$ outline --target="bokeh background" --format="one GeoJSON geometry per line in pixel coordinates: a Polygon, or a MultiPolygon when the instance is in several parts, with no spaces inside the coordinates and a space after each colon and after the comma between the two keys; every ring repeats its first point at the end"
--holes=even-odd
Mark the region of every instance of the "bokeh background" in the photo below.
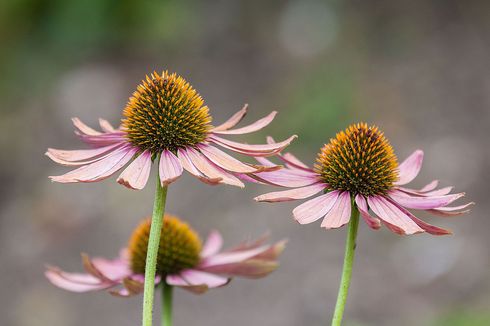
{"type": "MultiPolygon", "coordinates": [[[[43,155],[47,147],[80,148],[69,119],[75,115],[94,126],[100,116],[117,125],[127,98],[147,72],[169,69],[186,77],[205,99],[218,124],[246,103],[250,104],[249,122],[275,109],[281,112],[270,127],[247,141],[261,141],[269,134],[281,139],[295,132],[300,137],[289,149],[311,164],[319,148],[339,130],[360,119],[381,126],[402,159],[419,147],[425,149],[425,164],[416,186],[437,178],[445,185],[453,185],[477,203],[470,215],[450,219],[428,218],[429,222],[451,228],[456,235],[439,238],[426,235],[399,237],[385,230],[372,232],[362,223],[345,324],[353,326],[384,325],[471,326],[490,325],[490,240],[489,197],[490,51],[490,1],[297,1],[217,1],[9,0],[0,2],[0,152],[0,325],[28,326],[139,325],[142,297],[127,300],[114,298],[104,293],[72,294],[51,286],[42,276],[45,262],[76,271],[81,269],[79,252],[114,257],[140,219],[152,212],[153,183],[139,193],[118,186],[113,179],[98,184],[64,185],[51,183],[46,176],[66,172],[43,155]]],[[[206,186],[186,175],[169,189],[168,210],[188,220],[203,236],[214,227],[224,232],[226,245],[270,231],[273,239],[289,238],[290,242],[281,260],[282,267],[266,279],[255,281],[236,279],[231,286],[199,296],[176,290],[175,325],[251,325],[312,326],[329,324],[339,282],[346,229],[326,232],[317,223],[301,227],[290,217],[294,204],[256,204],[251,198],[272,189],[250,184],[245,190],[206,186]]]]}

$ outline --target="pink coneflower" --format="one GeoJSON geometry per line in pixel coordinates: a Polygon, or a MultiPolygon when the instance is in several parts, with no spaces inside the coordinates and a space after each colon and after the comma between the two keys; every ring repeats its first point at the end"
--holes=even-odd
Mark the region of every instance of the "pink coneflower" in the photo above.
{"type": "MultiPolygon", "coordinates": [[[[422,150],[417,150],[399,165],[393,149],[383,134],[374,126],[369,127],[365,122],[353,125],[339,133],[324,146],[318,155],[317,162],[314,168],[309,168],[290,153],[278,156],[286,163],[288,168],[279,171],[259,173],[257,179],[275,185],[296,188],[291,190],[268,193],[254,198],[258,201],[277,202],[305,199],[321,192],[321,195],[305,202],[293,210],[294,218],[301,224],[311,223],[323,217],[322,227],[327,229],[338,228],[348,223],[351,215],[351,200],[365,221],[372,229],[379,229],[382,223],[392,231],[399,234],[411,234],[425,232],[436,235],[450,234],[450,232],[422,221],[406,209],[422,210],[438,215],[446,216],[464,214],[472,203],[456,206],[447,206],[457,199],[463,197],[464,193],[450,194],[452,187],[436,188],[439,183],[435,180],[418,190],[403,187],[417,176],[422,166],[423,154],[422,150]]],[[[266,159],[258,159],[264,164],[274,165],[266,159]]]]}
{"type": "Polygon", "coordinates": [[[202,98],[181,76],[164,72],[160,75],[155,72],[146,78],[133,94],[124,110],[124,118],[120,127],[116,129],[105,120],[100,120],[101,131],[97,131],[89,127],[77,118],[73,119],[77,135],[93,149],[67,150],[48,149],[46,154],[54,161],[63,165],[80,167],[65,174],[51,177],[53,181],[64,183],[95,182],[108,178],[129,163],[117,179],[119,183],[133,189],[142,189],[147,184],[153,160],[158,161],[160,179],[162,186],[170,184],[180,176],[184,169],[202,181],[211,184],[223,183],[243,187],[242,179],[247,179],[247,174],[264,171],[264,167],[241,162],[218,148],[222,147],[233,152],[256,157],[274,155],[287,146],[296,136],[276,144],[245,144],[225,139],[221,136],[252,133],[268,125],[275,117],[276,111],[245,127],[233,129],[247,113],[247,105],[224,123],[216,127],[211,125],[211,118],[202,98]]]}
{"type": "MultiPolygon", "coordinates": [[[[202,293],[209,289],[223,286],[229,283],[231,275],[252,278],[258,278],[266,276],[278,267],[277,258],[284,248],[285,241],[278,242],[273,245],[264,244],[265,238],[249,243],[243,243],[233,249],[220,252],[223,240],[219,232],[215,231],[211,232],[203,246],[195,231],[175,216],[165,215],[157,261],[157,277],[154,285],[161,283],[172,286],[180,287],[195,293],[202,293]]],[[[122,249],[119,258],[112,260],[97,258],[90,259],[87,255],[82,255],[85,274],[73,273],[67,273],[55,267],[49,267],[44,275],[55,285],[71,292],[85,292],[109,289],[112,294],[125,297],[141,293],[143,289],[145,263],[150,226],[150,219],[146,219],[135,229],[130,239],[128,248],[122,249]]]]}

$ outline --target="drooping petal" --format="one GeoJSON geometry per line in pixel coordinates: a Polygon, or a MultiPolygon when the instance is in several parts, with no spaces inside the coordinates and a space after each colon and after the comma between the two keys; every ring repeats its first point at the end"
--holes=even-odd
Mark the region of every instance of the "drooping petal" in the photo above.
{"type": "Polygon", "coordinates": [[[471,209],[466,209],[475,203],[471,202],[463,205],[449,207],[449,206],[442,207],[435,209],[428,210],[428,212],[432,213],[432,214],[444,217],[455,216],[461,215],[469,212],[470,210],[471,209]]]}
{"type": "Polygon", "coordinates": [[[118,131],[107,121],[107,120],[99,118],[99,124],[101,128],[104,132],[111,133],[118,131]]]}
{"type": "Polygon", "coordinates": [[[388,196],[403,207],[424,210],[437,208],[445,206],[458,199],[464,196],[464,193],[460,193],[456,194],[439,196],[411,196],[405,193],[398,190],[393,190],[388,193],[388,196]]]}
{"type": "Polygon", "coordinates": [[[202,154],[198,151],[192,148],[188,148],[184,151],[186,151],[188,156],[192,163],[202,174],[211,179],[216,179],[220,178],[222,183],[237,186],[243,189],[244,184],[236,177],[222,169],[218,167],[211,162],[202,154]]]}
{"type": "MultiPolygon", "coordinates": [[[[283,161],[285,162],[287,167],[293,169],[305,171],[310,172],[315,172],[304,163],[291,153],[288,152],[283,154],[279,153],[278,152],[278,157],[283,161]]],[[[268,136],[267,139],[267,143],[271,144],[275,144],[276,143],[274,139],[270,136],[268,136]]]]}
{"type": "Polygon", "coordinates": [[[57,176],[49,176],[53,181],[62,183],[85,182],[94,182],[102,180],[109,177],[120,169],[132,159],[137,150],[128,146],[124,146],[114,151],[108,156],[98,161],[71,171],[63,175],[57,176]]]}
{"type": "Polygon", "coordinates": [[[80,165],[85,165],[99,160],[107,156],[112,151],[121,146],[122,146],[122,143],[117,143],[111,145],[92,149],[80,150],[61,150],[49,148],[45,154],[51,159],[56,162],[60,164],[69,166],[80,165]]]}
{"type": "Polygon", "coordinates": [[[223,244],[223,240],[221,234],[217,231],[212,231],[209,235],[202,249],[200,255],[202,259],[215,254],[218,253],[221,248],[223,244]]]}
{"type": "Polygon", "coordinates": [[[101,135],[102,133],[97,131],[83,123],[79,118],[75,117],[71,119],[76,129],[78,129],[79,132],[83,134],[92,136],[101,135]]]}
{"type": "Polygon", "coordinates": [[[386,199],[388,201],[393,205],[396,207],[416,223],[422,229],[430,234],[435,235],[447,235],[452,234],[452,232],[448,230],[440,228],[425,222],[419,219],[410,212],[396,203],[396,202],[386,199]]]}
{"type": "Polygon", "coordinates": [[[379,219],[370,215],[368,206],[366,200],[363,196],[358,194],[355,198],[355,201],[359,210],[361,216],[369,227],[376,230],[380,228],[381,227],[381,223],[379,219]]]}
{"type": "Polygon", "coordinates": [[[298,187],[303,187],[311,185],[319,182],[320,180],[317,175],[307,175],[301,172],[290,170],[276,170],[278,171],[267,172],[263,172],[251,174],[249,176],[256,179],[261,182],[277,186],[293,188],[298,187]]]}
{"type": "Polygon", "coordinates": [[[162,186],[166,186],[173,182],[180,177],[183,172],[183,168],[181,163],[177,156],[170,151],[166,150],[162,151],[159,163],[159,175],[162,186]]]}
{"type": "Polygon", "coordinates": [[[58,287],[69,291],[76,292],[85,292],[96,291],[109,288],[115,285],[114,283],[104,282],[97,278],[89,274],[69,273],[64,272],[57,268],[53,267],[49,267],[45,273],[46,278],[54,285],[58,287]]]}
{"type": "Polygon", "coordinates": [[[212,130],[213,132],[227,130],[233,127],[237,124],[243,119],[247,112],[248,108],[248,104],[245,104],[240,111],[236,112],[232,117],[222,124],[216,127],[212,130]]]}
{"type": "Polygon", "coordinates": [[[109,293],[115,296],[122,297],[129,297],[137,295],[143,292],[144,288],[144,283],[140,281],[128,277],[124,279],[123,278],[122,285],[123,283],[123,288],[109,291],[109,293]]]}
{"type": "Polygon", "coordinates": [[[152,156],[150,151],[146,150],[137,157],[121,174],[117,180],[117,182],[131,189],[140,190],[144,188],[149,178],[150,173],[152,164],[151,158],[152,156]]]}
{"type": "Polygon", "coordinates": [[[294,219],[301,224],[306,224],[311,223],[319,219],[328,213],[335,203],[340,195],[340,191],[333,191],[328,193],[307,201],[304,203],[296,207],[293,211],[294,219]]]}
{"type": "Polygon", "coordinates": [[[408,183],[412,181],[418,174],[421,168],[423,160],[423,156],[424,154],[422,150],[416,150],[406,159],[399,166],[399,180],[394,184],[399,185],[403,185],[408,183]]]}
{"type": "Polygon", "coordinates": [[[246,250],[235,251],[229,252],[224,252],[216,254],[206,258],[201,262],[200,267],[203,268],[212,266],[229,264],[241,262],[251,258],[260,254],[269,249],[270,246],[264,245],[259,247],[246,250]]]}
{"type": "Polygon", "coordinates": [[[334,205],[330,210],[325,216],[322,222],[321,226],[327,229],[338,228],[348,223],[350,219],[351,213],[351,205],[350,192],[345,191],[341,193],[340,192],[339,196],[334,205]]]}
{"type": "Polygon", "coordinates": [[[180,275],[174,274],[176,275],[167,275],[166,280],[167,284],[174,286],[176,286],[191,292],[195,294],[202,294],[208,291],[208,286],[204,284],[194,285],[192,285],[185,280],[180,275]]]}
{"type": "Polygon", "coordinates": [[[194,165],[189,157],[187,152],[186,151],[182,149],[178,149],[177,154],[178,157],[184,169],[199,179],[203,182],[211,185],[215,185],[219,184],[222,180],[221,178],[210,178],[202,174],[194,165]]]}
{"type": "Polygon", "coordinates": [[[401,229],[404,234],[412,234],[421,232],[425,231],[417,225],[412,219],[405,214],[397,207],[381,196],[371,196],[367,198],[369,206],[373,211],[380,219],[401,229]]]}
{"type": "Polygon", "coordinates": [[[279,202],[296,200],[300,199],[304,199],[312,196],[325,189],[326,185],[322,183],[318,183],[310,186],[302,187],[289,190],[276,192],[272,192],[261,195],[254,198],[254,200],[261,202],[279,202]]]}
{"type": "Polygon", "coordinates": [[[260,167],[248,165],[238,160],[224,152],[215,147],[208,145],[203,144],[199,146],[199,148],[204,156],[209,160],[218,166],[228,171],[240,173],[251,173],[261,171],[260,167]]]}
{"type": "Polygon", "coordinates": [[[426,192],[434,190],[438,185],[439,181],[437,180],[433,180],[433,181],[426,185],[417,191],[422,192],[426,192]]]}
{"type": "Polygon", "coordinates": [[[183,279],[187,282],[192,285],[203,285],[201,284],[207,285],[208,288],[214,288],[223,286],[229,283],[230,279],[228,278],[209,273],[192,269],[188,269],[181,272],[180,274],[183,279]]]}
{"type": "Polygon", "coordinates": [[[265,127],[270,124],[278,112],[274,111],[270,113],[270,114],[263,118],[247,126],[236,129],[220,130],[216,130],[216,127],[211,133],[220,134],[237,135],[241,134],[245,134],[257,131],[265,127]]]}
{"type": "Polygon", "coordinates": [[[248,144],[240,143],[232,141],[219,137],[215,135],[211,135],[208,140],[232,151],[250,156],[270,156],[275,154],[279,152],[289,145],[296,137],[298,136],[294,135],[283,141],[278,143],[272,144],[248,144]]]}
{"type": "Polygon", "coordinates": [[[129,266],[128,262],[120,259],[110,260],[102,258],[92,258],[91,261],[95,268],[96,268],[106,277],[114,281],[123,279],[130,276],[132,273],[129,266]]]}

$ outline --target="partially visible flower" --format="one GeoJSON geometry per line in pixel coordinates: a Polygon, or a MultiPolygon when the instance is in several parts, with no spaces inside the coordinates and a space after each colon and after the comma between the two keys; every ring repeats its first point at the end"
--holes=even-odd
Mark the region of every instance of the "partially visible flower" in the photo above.
{"type": "Polygon", "coordinates": [[[244,163],[217,148],[217,146],[248,156],[258,157],[274,155],[291,143],[295,136],[276,144],[265,144],[257,145],[234,142],[221,137],[225,135],[235,135],[251,133],[264,128],[274,119],[276,112],[272,112],[267,116],[247,126],[235,129],[231,129],[240,122],[247,112],[247,105],[224,123],[216,127],[211,126],[211,118],[202,98],[181,76],[164,72],[160,75],[155,72],[139,85],[124,110],[124,118],[120,127],[116,129],[105,120],[100,119],[101,132],[92,129],[77,118],[73,119],[77,135],[93,149],[69,150],[48,149],[46,155],[54,161],[63,165],[80,167],[65,174],[51,177],[53,181],[64,183],[89,182],[97,182],[109,177],[131,162],[120,175],[118,179],[119,183],[133,189],[143,189],[147,182],[153,160],[157,160],[162,186],[170,184],[180,176],[184,169],[202,181],[211,184],[223,183],[243,187],[242,179],[247,180],[250,174],[267,170],[265,167],[244,163]]]}
{"type": "MultiPolygon", "coordinates": [[[[270,172],[258,173],[256,178],[259,182],[296,189],[269,193],[256,197],[256,201],[269,202],[278,202],[304,199],[320,193],[322,194],[296,207],[293,211],[294,218],[301,224],[307,224],[323,218],[321,226],[327,229],[338,228],[348,223],[351,215],[351,203],[355,204],[365,222],[373,229],[379,229],[382,223],[392,231],[399,234],[411,234],[425,232],[435,235],[451,234],[450,231],[431,225],[419,219],[406,209],[422,210],[436,215],[447,216],[458,215],[468,212],[468,208],[472,203],[455,206],[447,206],[457,199],[463,197],[464,193],[450,194],[452,187],[437,189],[438,181],[434,180],[419,190],[403,187],[417,176],[422,166],[423,154],[422,150],[417,150],[399,165],[393,149],[381,131],[375,126],[368,127],[364,122],[352,125],[340,133],[320,150],[315,168],[310,168],[290,153],[278,156],[286,163],[286,169],[270,172]],[[371,215],[370,208],[375,215],[371,215]]],[[[272,162],[264,158],[257,158],[261,163],[273,166],[272,162]]],[[[269,137],[269,143],[274,144],[273,140],[269,137]]]]}
{"type": "MultiPolygon", "coordinates": [[[[265,244],[266,238],[264,237],[253,242],[245,242],[232,249],[220,252],[223,241],[219,232],[215,231],[211,232],[203,246],[199,237],[193,229],[176,217],[169,214],[165,215],[157,261],[157,276],[155,282],[157,286],[163,280],[170,285],[180,287],[195,293],[203,293],[209,289],[223,286],[229,283],[232,276],[238,276],[250,278],[260,278],[266,276],[278,267],[277,258],[284,249],[286,241],[281,241],[271,245],[265,244]]],[[[59,287],[72,292],[85,292],[109,289],[111,294],[124,297],[138,294],[143,291],[145,264],[150,226],[150,220],[146,219],[135,229],[130,239],[128,248],[122,249],[118,258],[113,260],[98,258],[91,259],[86,255],[82,254],[83,263],[86,273],[82,274],[65,272],[56,267],[48,267],[45,273],[50,282],[59,287]]]]}

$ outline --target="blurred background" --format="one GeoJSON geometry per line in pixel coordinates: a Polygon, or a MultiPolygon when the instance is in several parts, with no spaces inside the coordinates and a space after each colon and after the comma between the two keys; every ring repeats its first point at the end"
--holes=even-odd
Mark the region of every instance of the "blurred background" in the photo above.
{"type": "MultiPolygon", "coordinates": [[[[486,1],[217,1],[9,0],[0,2],[0,92],[1,104],[0,135],[0,325],[28,326],[139,325],[142,297],[126,300],[112,297],[105,293],[73,294],[51,286],[43,276],[45,262],[73,271],[81,271],[80,252],[114,258],[140,220],[151,213],[154,184],[137,193],[118,186],[113,178],[99,184],[65,185],[51,183],[47,177],[68,171],[43,156],[47,147],[80,149],[69,118],[76,116],[94,127],[100,116],[118,125],[125,102],[146,73],[168,69],[184,76],[203,95],[217,125],[246,103],[250,103],[249,123],[275,109],[280,111],[272,125],[247,141],[260,142],[269,134],[282,139],[296,132],[300,138],[289,148],[305,161],[312,164],[319,148],[340,129],[360,120],[379,125],[391,141],[401,160],[418,148],[426,150],[424,167],[414,186],[422,185],[435,178],[466,192],[468,199],[478,202],[470,215],[446,219],[421,216],[429,222],[452,229],[456,235],[438,238],[427,235],[399,237],[383,229],[375,233],[361,224],[353,281],[346,311],[345,325],[358,326],[378,325],[469,326],[490,325],[490,276],[489,197],[490,49],[490,2],[486,1]]],[[[326,233],[317,223],[301,227],[292,220],[291,209],[298,203],[256,204],[251,198],[272,189],[250,184],[243,190],[220,186],[211,189],[187,175],[170,187],[167,210],[188,220],[203,237],[214,227],[224,232],[226,245],[270,231],[274,240],[289,238],[280,269],[261,281],[235,279],[232,285],[198,297],[177,289],[175,297],[175,325],[251,325],[312,326],[329,324],[338,289],[346,228],[326,233]]]]}

